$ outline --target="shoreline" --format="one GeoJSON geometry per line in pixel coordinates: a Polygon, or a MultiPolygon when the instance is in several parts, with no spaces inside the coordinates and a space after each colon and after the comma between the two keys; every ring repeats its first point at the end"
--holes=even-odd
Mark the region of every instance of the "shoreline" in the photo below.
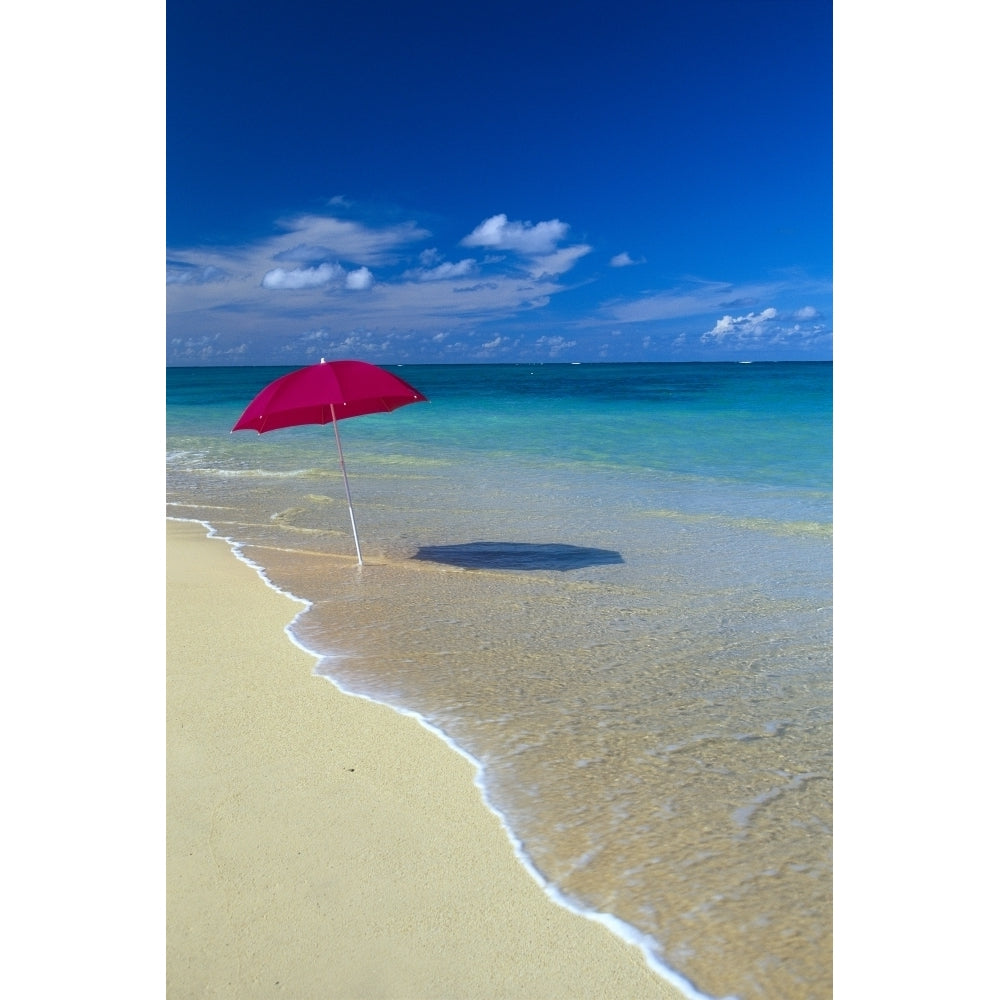
{"type": "Polygon", "coordinates": [[[624,997],[681,1000],[690,995],[652,969],[641,949],[608,928],[612,918],[577,913],[558,903],[518,857],[502,820],[481,797],[475,763],[417,717],[345,692],[311,670],[317,658],[292,640],[286,629],[303,603],[268,584],[261,573],[202,522],[167,518],[167,997],[283,994],[300,998],[540,998],[624,997]]]}

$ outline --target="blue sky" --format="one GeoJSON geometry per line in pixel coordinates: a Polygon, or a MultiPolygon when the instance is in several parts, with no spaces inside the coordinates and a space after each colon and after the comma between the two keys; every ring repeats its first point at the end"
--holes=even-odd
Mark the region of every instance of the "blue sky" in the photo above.
{"type": "Polygon", "coordinates": [[[329,357],[359,357],[376,363],[641,360],[830,359],[833,333],[832,247],[832,9],[828,0],[701,0],[697,3],[508,2],[503,5],[305,2],[282,8],[220,0],[170,0],[166,8],[166,358],[168,364],[299,364],[329,357]]]}

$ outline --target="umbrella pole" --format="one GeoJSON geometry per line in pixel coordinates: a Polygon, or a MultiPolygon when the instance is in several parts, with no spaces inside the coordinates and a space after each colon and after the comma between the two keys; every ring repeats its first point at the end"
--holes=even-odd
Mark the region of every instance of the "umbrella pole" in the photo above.
{"type": "MultiPolygon", "coordinates": [[[[363,563],[356,527],[350,490],[339,432],[335,415],[332,422],[333,422],[341,469],[343,475],[349,510],[349,515],[358,558],[358,565],[362,567],[363,563]]],[[[331,404],[331,415],[333,415],[333,407],[331,404]]]]}

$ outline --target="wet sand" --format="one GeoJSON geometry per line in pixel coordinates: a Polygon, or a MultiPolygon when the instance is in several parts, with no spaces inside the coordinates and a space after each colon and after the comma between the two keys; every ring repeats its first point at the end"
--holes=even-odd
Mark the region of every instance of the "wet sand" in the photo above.
{"type": "Polygon", "coordinates": [[[683,995],[649,969],[639,949],[619,939],[600,923],[572,913],[551,901],[518,860],[497,817],[485,806],[474,784],[474,766],[413,719],[341,691],[311,672],[315,661],[283,633],[301,605],[271,589],[219,539],[209,539],[201,524],[167,521],[167,998],[173,1000],[191,997],[407,998],[582,1000],[612,997],[679,999],[683,995]]]}

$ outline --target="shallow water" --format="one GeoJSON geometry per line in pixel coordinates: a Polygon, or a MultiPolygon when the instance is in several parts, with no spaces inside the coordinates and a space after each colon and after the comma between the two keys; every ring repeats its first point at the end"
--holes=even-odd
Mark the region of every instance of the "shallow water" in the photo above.
{"type": "Polygon", "coordinates": [[[277,587],[313,602],[294,627],[299,642],[325,657],[316,668],[344,688],[417,713],[481,763],[484,793],[503,817],[529,865],[576,907],[611,914],[645,936],[649,954],[704,995],[800,999],[831,995],[831,365],[787,364],[416,366],[394,369],[432,401],[340,423],[365,566],[358,569],[331,428],[298,428],[261,435],[228,432],[255,392],[286,369],[169,369],[167,424],[168,516],[201,519],[238,544],[277,587]]]}

